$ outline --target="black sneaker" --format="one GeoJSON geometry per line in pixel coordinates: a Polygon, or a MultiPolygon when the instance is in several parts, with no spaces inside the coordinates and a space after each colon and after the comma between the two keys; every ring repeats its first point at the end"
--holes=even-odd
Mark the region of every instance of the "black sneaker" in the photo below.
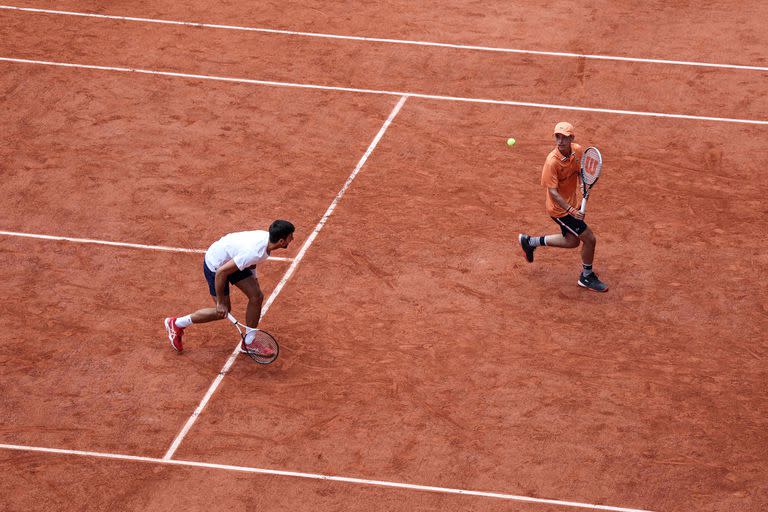
{"type": "Polygon", "coordinates": [[[579,276],[578,285],[593,291],[600,292],[608,292],[608,286],[600,280],[596,274],[593,272],[588,275],[589,276],[584,276],[583,273],[579,276]]]}
{"type": "Polygon", "coordinates": [[[530,245],[530,236],[523,234],[519,234],[519,242],[523,251],[524,251],[526,260],[531,264],[534,260],[534,252],[536,247],[530,245]]]}

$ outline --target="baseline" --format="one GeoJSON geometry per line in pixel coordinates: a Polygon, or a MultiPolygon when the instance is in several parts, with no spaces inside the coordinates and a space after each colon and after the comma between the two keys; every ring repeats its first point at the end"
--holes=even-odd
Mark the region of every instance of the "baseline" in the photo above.
{"type": "Polygon", "coordinates": [[[330,86],[229,77],[161,71],[144,69],[93,65],[4,57],[0,57],[0,62],[28,64],[94,70],[153,75],[182,78],[197,79],[293,88],[396,96],[445,101],[513,106],[613,114],[646,117],[670,118],[703,121],[760,125],[768,125],[768,120],[760,120],[662,113],[599,108],[527,102],[508,100],[499,100],[425,94],[419,93],[330,86]]]}
{"type": "Polygon", "coordinates": [[[6,444],[0,444],[0,449],[20,451],[25,451],[110,459],[211,469],[278,476],[330,481],[361,485],[375,486],[447,494],[452,494],[492,498],[514,501],[618,512],[652,512],[647,510],[551,499],[532,497],[502,493],[433,486],[349,477],[242,466],[221,464],[187,460],[162,459],[158,458],[111,453],[84,451],[6,444]]]}

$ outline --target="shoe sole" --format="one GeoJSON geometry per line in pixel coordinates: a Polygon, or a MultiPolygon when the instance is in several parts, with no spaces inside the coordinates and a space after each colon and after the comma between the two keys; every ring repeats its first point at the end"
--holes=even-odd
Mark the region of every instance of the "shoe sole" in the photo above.
{"type": "Polygon", "coordinates": [[[170,343],[173,349],[178,352],[183,352],[183,347],[180,351],[173,342],[174,333],[175,334],[169,324],[170,318],[168,318],[164,320],[164,323],[170,343]]]}
{"type": "Polygon", "coordinates": [[[609,288],[607,287],[603,290],[597,290],[593,288],[589,287],[585,285],[580,281],[577,281],[577,284],[581,287],[587,290],[598,293],[603,293],[607,292],[609,288]]]}
{"type": "Polygon", "coordinates": [[[528,263],[533,263],[533,254],[531,254],[531,258],[529,259],[528,255],[523,246],[523,236],[521,233],[518,237],[519,243],[525,259],[528,263]]]}

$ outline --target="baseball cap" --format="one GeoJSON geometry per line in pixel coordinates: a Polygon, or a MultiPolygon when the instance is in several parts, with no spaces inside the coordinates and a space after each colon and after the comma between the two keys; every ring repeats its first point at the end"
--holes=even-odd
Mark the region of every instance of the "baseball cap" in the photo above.
{"type": "Polygon", "coordinates": [[[574,136],[574,130],[573,125],[567,122],[560,122],[555,125],[554,134],[562,134],[568,136],[574,136]]]}

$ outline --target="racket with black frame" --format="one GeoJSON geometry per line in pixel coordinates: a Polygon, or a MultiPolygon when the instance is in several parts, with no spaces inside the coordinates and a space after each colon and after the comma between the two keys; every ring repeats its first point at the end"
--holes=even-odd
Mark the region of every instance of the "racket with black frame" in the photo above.
{"type": "Polygon", "coordinates": [[[581,214],[585,213],[587,200],[591,189],[597,182],[601,174],[603,163],[602,156],[599,150],[595,147],[588,147],[584,152],[581,159],[580,169],[583,192],[583,197],[580,209],[581,214]]]}
{"type": "Polygon", "coordinates": [[[275,338],[270,334],[264,330],[251,328],[238,322],[230,312],[228,316],[229,321],[235,326],[239,333],[242,341],[240,351],[250,357],[256,362],[260,364],[269,364],[273,362],[277,359],[279,352],[279,346],[275,338]],[[246,344],[246,337],[250,332],[255,332],[252,340],[250,344],[246,344]]]}

